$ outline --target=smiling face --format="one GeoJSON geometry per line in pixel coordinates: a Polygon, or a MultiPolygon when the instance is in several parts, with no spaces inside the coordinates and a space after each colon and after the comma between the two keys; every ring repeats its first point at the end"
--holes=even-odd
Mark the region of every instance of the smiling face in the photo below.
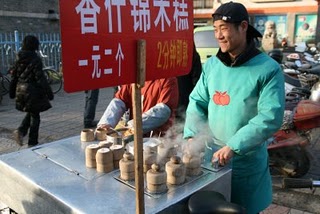
{"type": "Polygon", "coordinates": [[[243,21],[238,25],[231,23],[226,22],[221,20],[218,20],[213,23],[215,38],[216,38],[223,53],[229,53],[229,54],[232,60],[233,59],[237,56],[243,52],[246,47],[247,43],[246,42],[246,32],[248,28],[248,23],[245,21],[243,21]]]}

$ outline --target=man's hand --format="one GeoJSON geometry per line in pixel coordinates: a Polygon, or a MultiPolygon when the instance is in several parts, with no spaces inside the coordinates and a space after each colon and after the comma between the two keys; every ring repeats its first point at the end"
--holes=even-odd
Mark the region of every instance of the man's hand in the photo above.
{"type": "Polygon", "coordinates": [[[234,155],[234,153],[231,149],[230,147],[226,146],[223,147],[213,154],[213,159],[216,158],[220,159],[219,160],[219,164],[223,166],[227,164],[234,155]]]}
{"type": "Polygon", "coordinates": [[[112,128],[111,125],[107,124],[100,124],[100,126],[99,124],[97,128],[100,128],[108,130],[108,131],[112,128]]]}

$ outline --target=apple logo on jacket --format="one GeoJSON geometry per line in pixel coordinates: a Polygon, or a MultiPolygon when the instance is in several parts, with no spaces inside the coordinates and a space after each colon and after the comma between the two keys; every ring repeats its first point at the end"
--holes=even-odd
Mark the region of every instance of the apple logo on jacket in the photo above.
{"type": "Polygon", "coordinates": [[[230,102],[230,97],[227,93],[227,91],[223,92],[219,91],[215,91],[215,95],[214,93],[212,100],[213,98],[213,100],[216,105],[220,105],[224,106],[229,104],[230,102]]]}

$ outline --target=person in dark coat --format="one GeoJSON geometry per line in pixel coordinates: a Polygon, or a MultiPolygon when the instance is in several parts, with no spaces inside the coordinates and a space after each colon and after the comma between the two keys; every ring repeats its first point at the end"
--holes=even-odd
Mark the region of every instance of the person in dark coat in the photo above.
{"type": "Polygon", "coordinates": [[[33,146],[38,144],[38,137],[40,122],[40,112],[46,111],[52,107],[49,100],[53,100],[54,96],[51,88],[43,71],[43,65],[41,59],[36,52],[39,48],[39,41],[36,36],[27,35],[23,40],[21,51],[19,51],[17,59],[12,69],[12,79],[10,87],[10,98],[15,98],[17,110],[27,113],[19,127],[13,133],[17,143],[21,146],[23,145],[23,137],[26,136],[29,130],[29,135],[28,146],[33,146]]]}

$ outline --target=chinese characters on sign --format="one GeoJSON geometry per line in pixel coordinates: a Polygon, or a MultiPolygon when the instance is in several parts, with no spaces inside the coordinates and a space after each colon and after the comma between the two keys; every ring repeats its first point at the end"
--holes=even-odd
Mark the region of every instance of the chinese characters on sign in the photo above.
{"type": "Polygon", "coordinates": [[[142,39],[146,40],[146,80],[182,75],[188,73],[191,66],[193,46],[193,12],[192,1],[184,0],[67,0],[60,0],[61,27],[62,41],[62,56],[64,71],[65,91],[71,92],[112,86],[136,82],[136,72],[137,40],[142,39]]]}

